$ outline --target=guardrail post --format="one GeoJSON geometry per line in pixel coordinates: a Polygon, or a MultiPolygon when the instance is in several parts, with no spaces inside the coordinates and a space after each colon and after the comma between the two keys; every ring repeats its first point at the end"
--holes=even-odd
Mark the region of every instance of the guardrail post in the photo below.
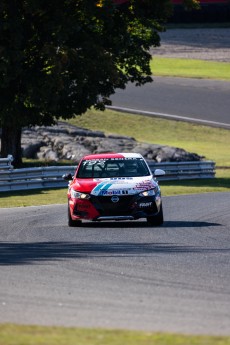
{"type": "Polygon", "coordinates": [[[12,155],[8,155],[7,158],[0,158],[0,170],[8,170],[13,169],[13,168],[12,164],[11,164],[13,160],[13,156],[12,155]]]}

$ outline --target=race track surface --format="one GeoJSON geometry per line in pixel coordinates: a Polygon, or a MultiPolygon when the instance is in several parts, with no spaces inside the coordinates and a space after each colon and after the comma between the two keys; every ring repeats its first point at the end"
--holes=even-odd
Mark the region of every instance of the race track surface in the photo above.
{"type": "Polygon", "coordinates": [[[229,247],[230,233],[230,193],[210,193],[210,194],[164,197],[165,224],[161,227],[149,228],[145,221],[94,223],[85,222],[81,228],[68,228],[67,223],[67,205],[60,205],[7,209],[0,209],[0,323],[13,322],[23,324],[58,325],[82,327],[98,327],[217,335],[230,335],[230,251],[229,247]]]}
{"type": "MultiPolygon", "coordinates": [[[[230,128],[230,83],[225,81],[199,79],[160,77],[153,76],[154,82],[137,88],[133,84],[129,84],[125,90],[121,90],[117,89],[115,95],[111,96],[112,104],[115,108],[124,108],[132,109],[140,113],[147,112],[158,114],[162,114],[161,117],[170,118],[176,116],[180,121],[182,116],[188,121],[206,124],[218,127],[230,128]]],[[[230,62],[230,28],[209,28],[177,29],[168,29],[160,34],[161,38],[161,46],[157,48],[152,48],[153,61],[156,56],[171,58],[176,58],[206,60],[220,62],[230,62]]]]}
{"type": "Polygon", "coordinates": [[[135,110],[133,112],[142,113],[147,112],[152,113],[152,116],[161,114],[161,117],[170,118],[178,117],[178,121],[182,116],[185,120],[200,123],[205,123],[208,125],[213,125],[230,129],[230,82],[219,81],[215,80],[205,80],[184,78],[154,77],[154,82],[138,87],[132,84],[128,84],[125,90],[121,90],[117,89],[116,93],[111,97],[112,105],[115,109],[120,108],[124,110],[129,109],[135,110]]]}

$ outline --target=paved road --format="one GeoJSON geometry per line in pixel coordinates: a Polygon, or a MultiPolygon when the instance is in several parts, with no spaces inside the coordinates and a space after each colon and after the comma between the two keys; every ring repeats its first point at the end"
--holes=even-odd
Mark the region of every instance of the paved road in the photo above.
{"type": "Polygon", "coordinates": [[[229,245],[230,213],[230,193],[215,193],[211,194],[169,197],[164,198],[165,224],[160,228],[149,228],[145,222],[85,223],[83,227],[78,229],[66,227],[66,205],[53,205],[49,206],[9,209],[0,209],[0,322],[11,322],[35,324],[119,328],[204,334],[230,335],[230,252],[229,245]]]}
{"type": "Polygon", "coordinates": [[[132,83],[124,90],[117,90],[116,94],[111,97],[113,107],[119,107],[156,113],[181,116],[187,118],[191,118],[195,120],[199,120],[215,122],[227,124],[230,129],[230,82],[225,82],[209,80],[203,80],[183,78],[167,78],[155,77],[153,83],[145,85],[141,87],[135,87],[132,83]]]}

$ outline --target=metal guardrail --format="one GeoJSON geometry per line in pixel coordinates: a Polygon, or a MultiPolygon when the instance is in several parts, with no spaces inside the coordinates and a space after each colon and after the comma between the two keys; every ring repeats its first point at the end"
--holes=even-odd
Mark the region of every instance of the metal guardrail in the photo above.
{"type": "Polygon", "coordinates": [[[190,179],[215,178],[215,161],[189,161],[187,162],[172,162],[156,163],[148,162],[150,168],[152,172],[157,168],[163,169],[166,173],[165,176],[160,176],[162,177],[156,178],[160,181],[181,180],[190,179]]]}
{"type": "Polygon", "coordinates": [[[27,168],[18,169],[14,169],[7,171],[0,171],[0,192],[5,191],[28,190],[33,189],[56,188],[67,187],[68,182],[62,179],[63,174],[71,172],[73,174],[76,168],[77,167],[65,166],[53,166],[49,167],[27,168]]]}
{"type": "Polygon", "coordinates": [[[12,155],[8,155],[7,158],[0,158],[0,170],[8,170],[13,168],[12,164],[11,164],[13,160],[13,156],[12,155]]]}
{"type": "MultiPolygon", "coordinates": [[[[13,169],[10,162],[7,169],[5,166],[7,164],[5,160],[0,158],[0,192],[11,191],[37,189],[52,188],[60,188],[67,187],[68,181],[63,180],[62,176],[66,173],[70,173],[73,175],[76,169],[76,166],[57,166],[33,168],[13,169]]],[[[166,174],[163,176],[156,178],[160,181],[180,180],[191,179],[211,178],[215,177],[215,163],[212,161],[202,161],[198,162],[176,162],[158,163],[148,162],[152,172],[153,171],[158,168],[165,170],[166,174]]]]}

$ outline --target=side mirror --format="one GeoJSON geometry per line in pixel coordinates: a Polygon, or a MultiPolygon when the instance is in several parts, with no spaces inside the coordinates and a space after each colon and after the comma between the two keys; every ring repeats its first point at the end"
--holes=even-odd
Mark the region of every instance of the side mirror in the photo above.
{"type": "Polygon", "coordinates": [[[71,173],[67,173],[69,174],[64,174],[62,177],[64,180],[69,181],[73,179],[73,177],[71,173]]]}
{"type": "Polygon", "coordinates": [[[164,176],[165,175],[165,171],[161,169],[156,169],[154,172],[154,176],[156,177],[160,176],[164,176]]]}

